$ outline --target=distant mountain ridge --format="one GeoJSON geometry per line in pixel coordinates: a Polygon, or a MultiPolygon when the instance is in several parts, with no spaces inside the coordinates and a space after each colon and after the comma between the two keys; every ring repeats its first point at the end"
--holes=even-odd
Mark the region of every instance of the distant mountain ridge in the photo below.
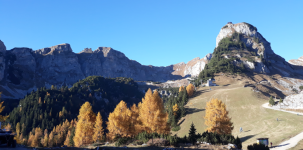
{"type": "Polygon", "coordinates": [[[100,47],[94,51],[89,48],[85,49],[79,53],[74,53],[71,48],[70,44],[65,43],[54,46],[33,51],[31,48],[14,48],[10,50],[6,50],[6,48],[2,41],[0,41],[0,71],[0,91],[3,91],[2,98],[23,98],[26,93],[44,86],[48,88],[52,85],[62,86],[63,85],[71,86],[76,82],[86,77],[96,75],[106,77],[127,77],[132,78],[137,81],[157,81],[164,82],[170,80],[174,80],[181,79],[187,76],[197,76],[198,74],[204,67],[207,62],[206,58],[210,59],[211,55],[209,54],[204,58],[201,59],[197,58],[187,64],[177,65],[172,65],[164,67],[159,67],[142,65],[136,61],[128,58],[122,53],[109,47],[100,47]]]}

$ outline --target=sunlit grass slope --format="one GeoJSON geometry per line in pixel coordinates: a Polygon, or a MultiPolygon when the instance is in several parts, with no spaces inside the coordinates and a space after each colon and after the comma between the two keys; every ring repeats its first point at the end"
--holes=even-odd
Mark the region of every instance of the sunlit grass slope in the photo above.
{"type": "Polygon", "coordinates": [[[173,134],[176,134],[181,137],[188,134],[189,129],[192,122],[194,123],[198,133],[201,133],[205,131],[206,127],[204,124],[204,119],[206,102],[213,98],[218,98],[224,102],[227,106],[227,109],[234,125],[234,129],[232,134],[239,137],[243,143],[243,148],[246,149],[247,145],[255,143],[257,138],[269,138],[269,142],[271,142],[275,145],[303,131],[303,116],[298,116],[294,114],[267,109],[262,107],[262,103],[263,104],[269,101],[265,99],[258,98],[257,94],[252,91],[250,87],[245,88],[241,85],[229,85],[223,86],[211,87],[211,91],[208,87],[199,88],[193,98],[191,98],[186,106],[188,110],[187,116],[180,120],[181,125],[181,129],[177,132],[173,132],[173,134]],[[245,132],[239,133],[239,129],[241,126],[245,132]],[[279,117],[279,121],[275,120],[279,117]]]}

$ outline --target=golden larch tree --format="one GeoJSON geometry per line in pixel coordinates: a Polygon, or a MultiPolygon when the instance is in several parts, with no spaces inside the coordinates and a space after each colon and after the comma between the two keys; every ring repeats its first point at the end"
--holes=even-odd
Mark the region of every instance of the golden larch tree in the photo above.
{"type": "Polygon", "coordinates": [[[33,139],[34,141],[34,136],[32,132],[30,132],[29,135],[27,142],[27,145],[30,146],[31,146],[33,139]]]}
{"type": "Polygon", "coordinates": [[[173,106],[173,110],[174,116],[176,116],[179,109],[177,103],[173,106]]]}
{"type": "Polygon", "coordinates": [[[48,143],[48,131],[46,128],[44,131],[44,137],[41,141],[41,144],[44,146],[42,147],[47,147],[48,143]]]}
{"type": "Polygon", "coordinates": [[[41,129],[37,127],[36,129],[35,127],[35,134],[30,144],[32,148],[33,147],[38,147],[40,145],[41,137],[43,136],[42,131],[41,129]]]}
{"type": "Polygon", "coordinates": [[[84,144],[89,144],[93,142],[93,139],[91,135],[93,135],[94,129],[94,125],[96,116],[94,112],[92,111],[92,107],[90,103],[89,102],[85,102],[81,107],[79,111],[78,120],[76,127],[74,139],[74,143],[76,147],[78,147],[84,144]]]}
{"type": "Polygon", "coordinates": [[[100,112],[98,112],[94,126],[94,131],[93,140],[96,142],[102,140],[104,132],[102,124],[103,124],[102,116],[101,116],[100,112]]]}
{"type": "Polygon", "coordinates": [[[133,104],[133,105],[130,110],[131,110],[131,130],[130,128],[131,132],[130,130],[132,136],[136,136],[138,133],[142,132],[141,124],[142,126],[142,124],[139,118],[139,105],[141,105],[141,103],[139,103],[137,108],[136,104],[133,104]]]}
{"type": "Polygon", "coordinates": [[[130,137],[131,135],[130,128],[131,122],[130,120],[131,116],[131,112],[127,107],[126,103],[122,100],[121,100],[119,104],[116,107],[113,112],[109,114],[107,125],[108,132],[107,136],[111,141],[116,135],[120,135],[122,137],[130,137]]]}
{"type": "Polygon", "coordinates": [[[20,137],[21,129],[19,121],[16,125],[16,142],[19,144],[21,144],[20,137]]]}
{"type": "MultiPolygon", "coordinates": [[[[10,115],[4,116],[0,115],[0,122],[4,122],[9,116],[10,115]]],[[[5,106],[3,106],[4,101],[2,102],[0,102],[0,113],[4,110],[5,106]]],[[[1,98],[2,91],[1,93],[0,91],[0,98],[1,98]]],[[[1,100],[2,99],[0,99],[0,100],[1,100]]]]}
{"type": "Polygon", "coordinates": [[[142,102],[139,111],[139,118],[142,123],[142,128],[149,133],[152,133],[156,132],[160,134],[164,134],[169,133],[170,129],[170,128],[167,122],[168,118],[168,115],[164,108],[163,102],[157,91],[157,89],[153,94],[150,88],[146,93],[144,98],[142,98],[142,102]]]}
{"type": "Polygon", "coordinates": [[[180,92],[184,90],[184,86],[180,86],[179,91],[180,92]]]}
{"type": "Polygon", "coordinates": [[[54,143],[54,133],[52,130],[49,135],[48,142],[48,147],[53,147],[54,143]]]}
{"type": "Polygon", "coordinates": [[[70,143],[71,130],[70,132],[69,130],[66,136],[66,138],[64,142],[64,145],[69,146],[71,146],[70,143]]]}
{"type": "Polygon", "coordinates": [[[186,88],[187,93],[188,97],[191,97],[193,95],[195,88],[193,85],[194,84],[189,84],[186,88]]]}
{"type": "Polygon", "coordinates": [[[205,120],[205,125],[209,127],[206,130],[210,132],[215,132],[221,134],[231,134],[232,131],[234,127],[233,128],[233,123],[231,122],[231,118],[228,117],[228,111],[226,110],[226,106],[221,100],[215,99],[210,100],[212,101],[207,102],[206,107],[206,113],[204,118],[205,120]]]}

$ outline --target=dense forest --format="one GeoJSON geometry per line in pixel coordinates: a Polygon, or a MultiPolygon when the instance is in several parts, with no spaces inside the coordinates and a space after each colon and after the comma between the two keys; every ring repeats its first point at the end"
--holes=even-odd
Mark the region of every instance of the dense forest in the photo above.
{"type": "Polygon", "coordinates": [[[138,89],[138,85],[132,79],[119,77],[120,78],[106,78],[98,76],[90,76],[76,83],[70,88],[63,86],[58,88],[52,85],[51,89],[41,88],[26,95],[25,98],[20,100],[18,107],[14,108],[10,114],[9,112],[9,117],[5,122],[11,124],[14,131],[18,121],[22,127],[22,133],[26,138],[31,130],[39,126],[43,132],[44,129],[52,130],[54,126],[63,123],[66,119],[70,121],[77,117],[81,105],[86,101],[90,102],[92,104],[92,108],[94,112],[100,111],[102,116],[106,120],[109,113],[113,111],[116,105],[122,100],[126,101],[130,105],[134,103],[137,104],[144,95],[138,89]]]}

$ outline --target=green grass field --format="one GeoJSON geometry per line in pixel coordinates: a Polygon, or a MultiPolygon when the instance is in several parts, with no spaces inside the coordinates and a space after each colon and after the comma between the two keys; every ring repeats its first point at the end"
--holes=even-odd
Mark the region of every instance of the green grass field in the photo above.
{"type": "Polygon", "coordinates": [[[188,110],[188,113],[186,117],[184,117],[184,121],[180,120],[181,124],[181,130],[172,133],[182,137],[188,134],[189,129],[192,122],[194,123],[198,133],[201,133],[205,131],[206,127],[204,124],[204,119],[206,102],[213,98],[218,98],[224,102],[227,106],[227,110],[229,111],[229,115],[232,119],[234,129],[232,133],[235,137],[238,136],[241,138],[242,144],[244,149],[246,149],[248,145],[255,143],[257,138],[269,138],[269,142],[271,142],[276,145],[298,134],[303,131],[303,116],[298,116],[294,114],[263,108],[261,105],[269,101],[265,99],[258,98],[257,94],[252,91],[250,87],[245,88],[241,85],[230,85],[224,86],[211,87],[211,92],[208,87],[199,88],[193,97],[191,98],[186,106],[188,110]],[[239,133],[239,128],[242,127],[244,132],[239,133]],[[275,120],[279,117],[279,121],[275,120]]]}

